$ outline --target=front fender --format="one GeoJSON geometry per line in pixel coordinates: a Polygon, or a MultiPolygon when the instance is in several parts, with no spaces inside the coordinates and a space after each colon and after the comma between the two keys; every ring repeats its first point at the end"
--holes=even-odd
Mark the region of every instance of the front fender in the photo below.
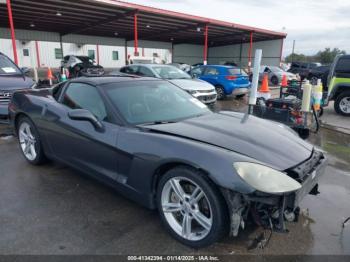
{"type": "Polygon", "coordinates": [[[166,134],[146,131],[135,129],[125,129],[120,134],[118,140],[118,148],[134,159],[129,162],[130,168],[124,170],[124,176],[128,177],[127,185],[139,192],[152,192],[152,186],[153,177],[158,169],[164,165],[175,163],[188,165],[205,171],[205,172],[214,183],[221,187],[245,194],[253,193],[256,190],[250,186],[240,178],[233,168],[233,163],[237,161],[258,162],[246,156],[215,146],[198,141],[166,134]]]}

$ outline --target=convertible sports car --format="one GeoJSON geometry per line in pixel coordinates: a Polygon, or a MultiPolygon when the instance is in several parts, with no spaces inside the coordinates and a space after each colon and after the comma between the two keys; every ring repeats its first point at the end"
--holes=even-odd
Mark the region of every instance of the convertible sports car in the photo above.
{"type": "Polygon", "coordinates": [[[226,234],[236,236],[247,220],[281,231],[285,231],[285,220],[292,221],[296,216],[298,204],[307,193],[317,194],[318,179],[324,173],[326,157],[311,145],[300,139],[296,133],[283,125],[240,113],[228,112],[213,113],[206,106],[186,92],[165,80],[127,76],[126,77],[77,78],[49,89],[17,91],[13,96],[9,108],[11,122],[18,136],[20,148],[28,162],[41,165],[47,158],[60,161],[114,187],[122,194],[151,209],[158,209],[162,222],[173,237],[192,247],[201,247],[214,243],[226,234]]]}

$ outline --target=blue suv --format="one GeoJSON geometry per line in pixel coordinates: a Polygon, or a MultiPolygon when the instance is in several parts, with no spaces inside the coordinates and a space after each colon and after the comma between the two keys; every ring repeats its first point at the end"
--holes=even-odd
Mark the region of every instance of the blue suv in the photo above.
{"type": "Polygon", "coordinates": [[[251,85],[248,75],[241,69],[237,67],[232,66],[214,65],[204,65],[193,68],[190,73],[192,77],[200,79],[206,81],[215,86],[217,94],[217,99],[222,100],[228,95],[233,95],[237,97],[242,97],[249,92],[249,89],[251,85]]]}

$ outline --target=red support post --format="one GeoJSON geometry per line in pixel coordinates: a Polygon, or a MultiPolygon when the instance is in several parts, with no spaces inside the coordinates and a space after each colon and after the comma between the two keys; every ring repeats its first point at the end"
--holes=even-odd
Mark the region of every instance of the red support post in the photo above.
{"type": "Polygon", "coordinates": [[[248,65],[249,73],[252,65],[252,57],[253,41],[253,32],[251,32],[250,35],[250,44],[248,54],[248,65]]]}
{"type": "Polygon", "coordinates": [[[16,41],[14,27],[12,12],[11,4],[10,0],[7,0],[7,5],[9,21],[11,34],[12,43],[14,59],[14,61],[18,66],[18,59],[17,52],[16,41]]]}
{"type": "Polygon", "coordinates": [[[97,58],[96,61],[99,66],[100,62],[100,57],[99,46],[97,43],[96,48],[96,54],[97,58]]]}
{"type": "Polygon", "coordinates": [[[207,65],[208,48],[208,25],[205,26],[204,38],[205,36],[204,47],[204,65],[207,65]]]}
{"type": "Polygon", "coordinates": [[[40,58],[39,47],[38,41],[35,41],[36,55],[37,63],[37,67],[40,68],[41,66],[40,58]]]}
{"type": "Polygon", "coordinates": [[[134,15],[134,55],[137,56],[138,56],[138,17],[136,12],[134,15]]]}

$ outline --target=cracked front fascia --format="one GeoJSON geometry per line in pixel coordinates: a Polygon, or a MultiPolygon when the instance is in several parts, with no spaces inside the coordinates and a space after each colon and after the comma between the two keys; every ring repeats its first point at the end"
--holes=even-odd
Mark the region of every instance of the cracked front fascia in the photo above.
{"type": "Polygon", "coordinates": [[[239,234],[239,229],[241,226],[243,230],[245,226],[244,218],[242,217],[246,216],[242,213],[246,210],[250,210],[245,208],[249,207],[249,203],[243,198],[242,194],[233,192],[227,189],[221,189],[222,192],[226,200],[229,209],[230,223],[230,235],[235,237],[239,234]]]}

